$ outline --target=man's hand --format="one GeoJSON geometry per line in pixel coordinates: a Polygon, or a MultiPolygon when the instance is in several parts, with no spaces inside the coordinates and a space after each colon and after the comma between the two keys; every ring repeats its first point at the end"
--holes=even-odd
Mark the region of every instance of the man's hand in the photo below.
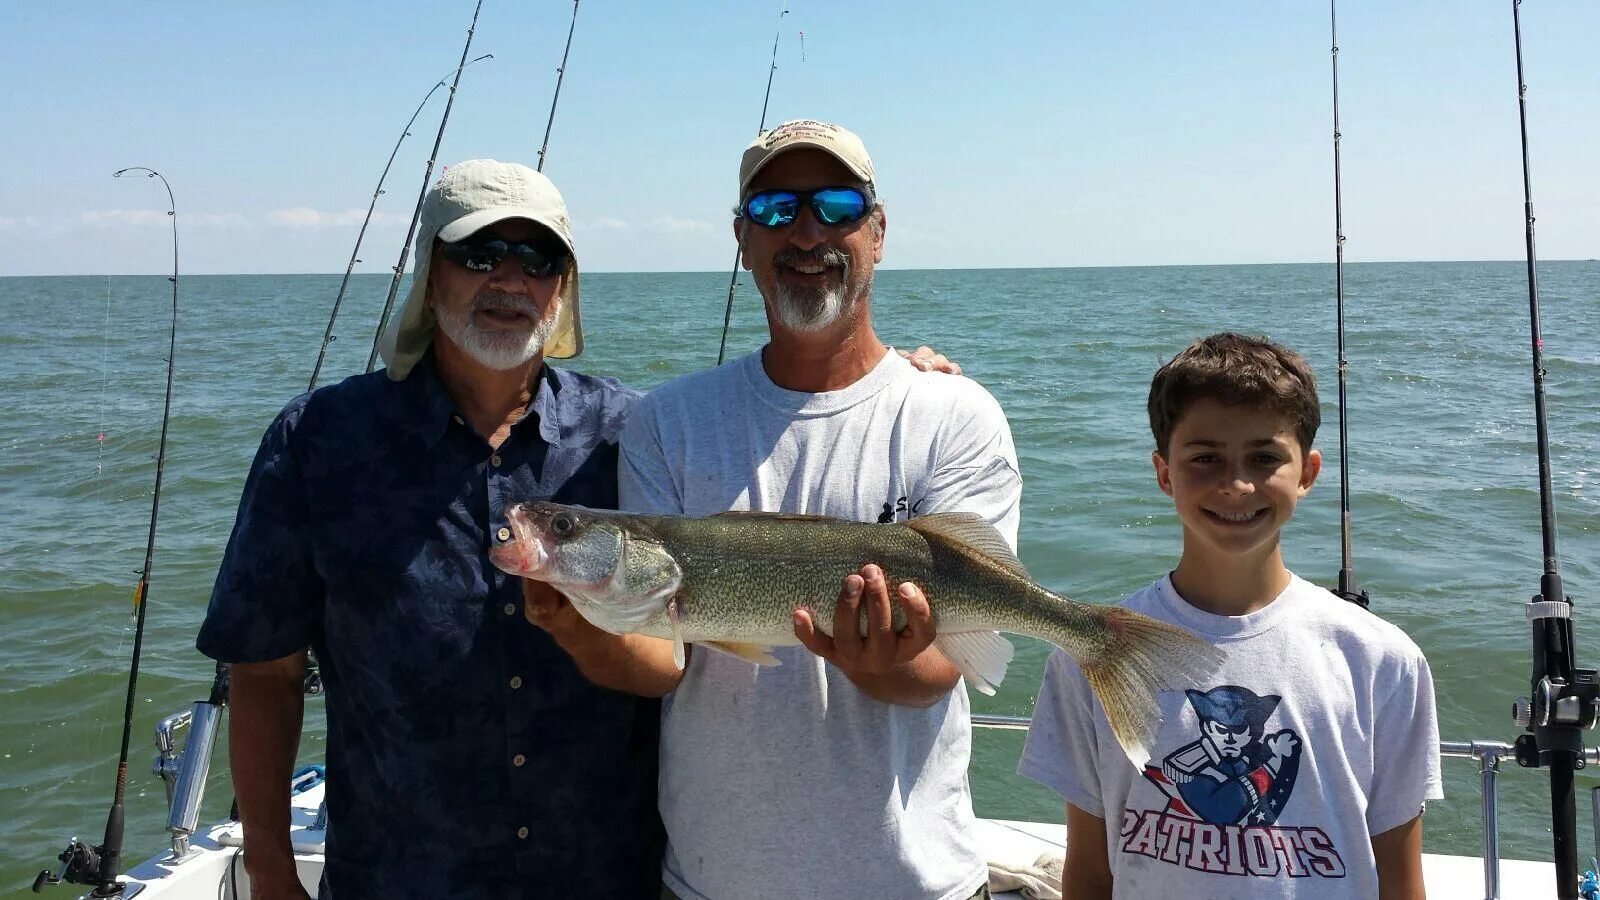
{"type": "Polygon", "coordinates": [[[277,869],[263,871],[253,868],[246,853],[245,858],[245,868],[250,880],[250,896],[255,900],[310,900],[310,896],[301,883],[292,863],[287,872],[277,869]]]}
{"type": "Polygon", "coordinates": [[[524,616],[532,624],[546,631],[556,642],[570,653],[569,644],[585,640],[592,640],[604,633],[582,617],[567,599],[546,582],[523,578],[524,616]]]}
{"type": "Polygon", "coordinates": [[[880,567],[869,564],[844,579],[836,606],[831,637],[819,631],[808,610],[797,610],[792,614],[796,637],[812,652],[838,667],[854,680],[858,675],[883,676],[910,662],[930,647],[936,635],[930,607],[922,593],[914,584],[907,582],[899,586],[898,595],[907,620],[906,626],[896,633],[893,627],[892,609],[887,584],[880,567]],[[860,609],[864,603],[867,610],[867,635],[860,635],[860,609]]]}
{"type": "Polygon", "coordinates": [[[673,689],[683,677],[673,658],[673,645],[670,641],[634,634],[614,635],[589,623],[566,598],[545,582],[523,579],[524,615],[529,622],[547,632],[562,650],[568,654],[585,677],[601,687],[645,697],[660,697],[673,689]]]}
{"type": "Polygon", "coordinates": [[[924,345],[913,351],[897,350],[901,356],[907,359],[921,371],[931,371],[946,374],[959,375],[962,371],[960,366],[928,346],[924,345]]]}

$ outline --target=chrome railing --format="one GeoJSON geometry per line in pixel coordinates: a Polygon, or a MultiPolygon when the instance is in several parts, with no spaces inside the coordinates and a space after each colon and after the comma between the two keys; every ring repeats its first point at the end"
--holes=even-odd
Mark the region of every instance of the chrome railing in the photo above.
{"type": "MultiPolygon", "coordinates": [[[[1499,900],[1500,880],[1497,811],[1497,782],[1501,760],[1515,757],[1514,747],[1509,743],[1488,741],[1440,741],[1439,751],[1442,758],[1474,759],[1478,761],[1480,777],[1480,793],[1482,812],[1482,845],[1484,876],[1485,900],[1499,900]]],[[[1030,722],[1028,717],[988,714],[973,714],[970,719],[975,727],[1027,732],[1030,722]]],[[[1596,837],[1596,856],[1600,858],[1600,785],[1591,789],[1591,805],[1596,837]]],[[[1600,764],[1600,748],[1586,748],[1582,757],[1586,762],[1600,764]]]]}

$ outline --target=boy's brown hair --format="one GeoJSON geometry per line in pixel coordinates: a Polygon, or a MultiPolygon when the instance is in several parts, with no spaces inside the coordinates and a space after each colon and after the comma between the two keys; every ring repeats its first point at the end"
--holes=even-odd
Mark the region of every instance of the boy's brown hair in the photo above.
{"type": "Polygon", "coordinates": [[[1313,373],[1302,355],[1263,338],[1225,332],[1197,339],[1158,370],[1152,381],[1147,404],[1150,425],[1159,453],[1166,459],[1173,430],[1184,412],[1197,401],[1211,399],[1229,406],[1246,406],[1269,409],[1293,420],[1302,452],[1309,452],[1320,424],[1320,406],[1313,373]]]}

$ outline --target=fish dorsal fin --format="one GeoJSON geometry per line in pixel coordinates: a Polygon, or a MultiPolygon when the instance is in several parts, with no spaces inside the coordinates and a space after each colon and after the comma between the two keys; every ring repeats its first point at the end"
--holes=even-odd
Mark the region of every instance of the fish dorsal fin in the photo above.
{"type": "Polygon", "coordinates": [[[904,525],[931,539],[936,539],[961,551],[976,554],[1023,578],[1030,577],[1001,534],[980,515],[968,512],[940,512],[912,518],[904,525]]]}
{"type": "Polygon", "coordinates": [[[843,521],[835,517],[772,512],[739,510],[722,512],[706,517],[712,519],[736,519],[750,521],[789,522],[806,522],[813,523],[836,522],[843,521]]]}

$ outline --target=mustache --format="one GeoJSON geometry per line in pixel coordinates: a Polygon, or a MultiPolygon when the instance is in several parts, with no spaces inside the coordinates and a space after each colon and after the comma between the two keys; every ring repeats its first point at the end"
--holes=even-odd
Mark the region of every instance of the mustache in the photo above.
{"type": "Polygon", "coordinates": [[[847,268],[849,263],[849,255],[837,248],[817,248],[808,251],[790,246],[783,249],[774,258],[774,264],[784,266],[819,265],[837,268],[847,268]]]}
{"type": "Polygon", "coordinates": [[[488,310],[506,310],[523,314],[534,320],[540,319],[538,307],[529,299],[506,293],[485,290],[478,293],[474,298],[472,308],[473,312],[488,310]]]}

